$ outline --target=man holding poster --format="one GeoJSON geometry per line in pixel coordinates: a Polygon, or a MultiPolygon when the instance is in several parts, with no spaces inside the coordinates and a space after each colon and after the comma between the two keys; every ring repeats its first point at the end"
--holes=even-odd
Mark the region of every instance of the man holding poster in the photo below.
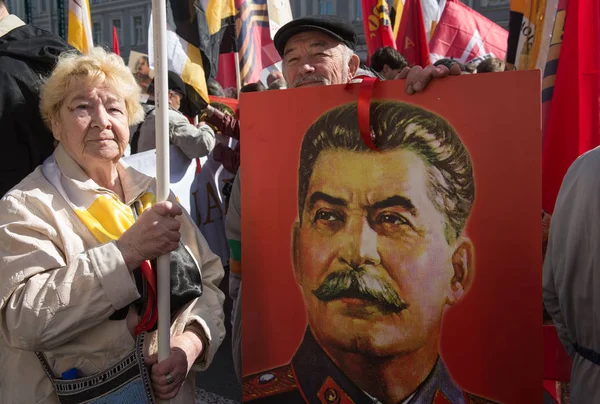
{"type": "Polygon", "coordinates": [[[259,399],[252,402],[426,403],[481,403],[489,401],[463,392],[451,379],[439,355],[440,329],[445,308],[457,304],[470,286],[474,275],[473,244],[462,234],[476,195],[470,156],[454,129],[442,118],[417,106],[389,100],[371,102],[372,138],[380,153],[374,153],[364,144],[356,122],[356,102],[327,111],[307,131],[302,142],[298,175],[298,217],[293,229],[293,263],[296,280],[302,291],[309,325],[303,340],[289,365],[246,377],[244,381],[245,397],[259,399]],[[294,380],[296,388],[285,385],[263,387],[270,377],[280,380],[294,380]]]}

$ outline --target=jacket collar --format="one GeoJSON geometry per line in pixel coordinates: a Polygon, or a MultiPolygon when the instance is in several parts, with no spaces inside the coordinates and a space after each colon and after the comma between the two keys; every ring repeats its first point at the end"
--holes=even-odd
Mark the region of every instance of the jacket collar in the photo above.
{"type": "MultiPolygon", "coordinates": [[[[82,190],[113,193],[112,191],[100,186],[86,174],[82,168],[66,151],[60,142],[53,155],[62,174],[73,181],[82,190]]],[[[117,169],[125,197],[125,204],[129,205],[135,201],[142,193],[146,192],[154,179],[139,172],[128,165],[121,159],[118,163],[117,169]]]]}
{"type": "MultiPolygon", "coordinates": [[[[311,332],[308,328],[304,338],[291,362],[293,371],[300,390],[309,403],[316,403],[327,402],[327,395],[338,394],[341,403],[371,404],[375,401],[366,394],[351,381],[346,376],[328,356],[314,338],[311,332]]],[[[464,403],[463,392],[453,383],[442,361],[439,357],[429,375],[408,400],[408,404],[429,404],[441,396],[445,398],[451,403],[464,403]]]]}
{"type": "Polygon", "coordinates": [[[9,15],[5,17],[0,20],[0,37],[17,28],[26,25],[20,18],[13,14],[9,14],[9,15]]]}

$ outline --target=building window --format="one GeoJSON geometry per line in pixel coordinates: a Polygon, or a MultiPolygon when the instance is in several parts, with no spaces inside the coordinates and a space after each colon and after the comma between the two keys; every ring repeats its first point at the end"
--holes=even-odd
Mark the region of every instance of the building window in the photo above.
{"type": "Polygon", "coordinates": [[[47,0],[40,0],[40,11],[43,13],[47,12],[47,0]]]}
{"type": "Polygon", "coordinates": [[[92,31],[94,44],[99,44],[103,42],[102,37],[102,26],[100,22],[93,22],[93,24],[92,31]]]}
{"type": "Polygon", "coordinates": [[[357,22],[358,21],[362,21],[363,17],[362,2],[361,0],[355,0],[355,7],[356,13],[355,13],[357,22]]]}
{"type": "Polygon", "coordinates": [[[322,15],[332,15],[333,13],[333,0],[319,0],[319,14],[322,15]]]}
{"type": "Polygon", "coordinates": [[[143,43],[143,31],[144,33],[142,16],[134,16],[133,19],[133,30],[134,28],[133,37],[133,44],[136,45],[142,45],[143,43]]]}
{"type": "Polygon", "coordinates": [[[122,37],[121,26],[121,19],[114,19],[112,22],[113,25],[116,29],[117,36],[119,40],[120,45],[122,45],[124,42],[124,38],[122,37]]]}

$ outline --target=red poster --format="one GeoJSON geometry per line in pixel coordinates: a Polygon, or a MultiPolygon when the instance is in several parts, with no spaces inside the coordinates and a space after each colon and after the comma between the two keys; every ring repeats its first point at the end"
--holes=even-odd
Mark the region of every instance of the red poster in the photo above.
{"type": "Polygon", "coordinates": [[[499,403],[524,404],[541,403],[543,362],[541,303],[541,175],[540,72],[529,71],[454,77],[434,81],[422,94],[406,96],[402,80],[376,83],[370,108],[371,137],[378,151],[368,149],[359,132],[357,101],[360,84],[241,94],[242,132],[247,134],[242,151],[242,219],[243,295],[242,314],[244,401],[252,403],[358,403],[378,401],[384,403],[499,403]]]}

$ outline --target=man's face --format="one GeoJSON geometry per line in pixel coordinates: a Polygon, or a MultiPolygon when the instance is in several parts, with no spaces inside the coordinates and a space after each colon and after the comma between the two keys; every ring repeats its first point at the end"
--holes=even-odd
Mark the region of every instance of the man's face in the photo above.
{"type": "Polygon", "coordinates": [[[359,61],[356,55],[352,56],[349,63],[345,61],[344,54],[345,46],[337,40],[326,34],[316,31],[306,31],[298,34],[289,39],[285,47],[283,59],[283,74],[289,88],[339,84],[346,84],[354,75],[359,61]]]}
{"type": "Polygon", "coordinates": [[[403,70],[401,69],[394,69],[389,66],[390,65],[385,64],[381,73],[382,76],[387,80],[392,80],[396,78],[398,74],[403,70]]]}
{"type": "Polygon", "coordinates": [[[434,206],[428,196],[430,188],[425,162],[414,152],[399,149],[381,153],[354,152],[339,150],[322,151],[317,159],[310,180],[301,223],[296,225],[294,232],[294,259],[296,278],[303,292],[310,327],[321,345],[326,349],[331,348],[378,357],[386,357],[410,353],[425,347],[436,350],[444,307],[458,302],[471,276],[472,245],[464,238],[449,244],[445,237],[446,219],[434,206]]]}
{"type": "Polygon", "coordinates": [[[148,75],[149,73],[149,68],[148,64],[144,58],[140,58],[138,61],[137,69],[137,73],[143,75],[148,75]]]}
{"type": "Polygon", "coordinates": [[[177,110],[179,110],[181,105],[181,101],[183,97],[179,92],[170,90],[168,94],[168,102],[171,107],[177,110]]]}

